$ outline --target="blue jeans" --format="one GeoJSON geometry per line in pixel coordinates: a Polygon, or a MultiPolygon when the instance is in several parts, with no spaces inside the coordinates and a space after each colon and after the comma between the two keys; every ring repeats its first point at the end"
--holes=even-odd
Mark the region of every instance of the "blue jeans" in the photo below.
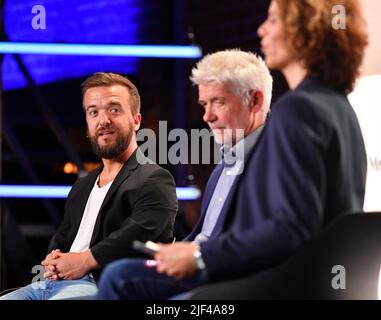
{"type": "Polygon", "coordinates": [[[87,275],[77,280],[61,280],[53,281],[48,279],[43,281],[37,281],[19,289],[0,297],[0,300],[50,300],[73,299],[97,294],[97,286],[94,280],[91,276],[87,275]]]}
{"type": "Polygon", "coordinates": [[[193,276],[185,278],[181,280],[177,280],[171,277],[161,274],[156,271],[156,266],[147,266],[145,259],[122,259],[111,263],[105,268],[102,274],[98,285],[99,289],[96,299],[103,300],[139,300],[162,299],[166,299],[179,294],[190,290],[207,282],[207,276],[205,271],[198,271],[193,276]]]}

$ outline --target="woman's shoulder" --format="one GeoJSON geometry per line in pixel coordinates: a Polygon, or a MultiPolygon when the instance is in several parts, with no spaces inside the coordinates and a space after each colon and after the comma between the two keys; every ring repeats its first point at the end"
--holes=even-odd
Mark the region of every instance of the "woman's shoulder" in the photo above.
{"type": "Polygon", "coordinates": [[[313,94],[305,91],[299,90],[293,90],[295,91],[290,91],[284,94],[275,101],[271,109],[272,115],[278,115],[281,117],[294,114],[302,114],[308,110],[308,112],[311,112],[311,107],[315,104],[313,94]]]}

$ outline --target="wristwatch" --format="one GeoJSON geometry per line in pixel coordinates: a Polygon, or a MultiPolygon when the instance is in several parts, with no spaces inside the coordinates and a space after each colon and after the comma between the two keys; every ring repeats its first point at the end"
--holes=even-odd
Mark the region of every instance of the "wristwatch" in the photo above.
{"type": "Polygon", "coordinates": [[[205,263],[202,257],[202,255],[199,247],[197,247],[196,251],[194,251],[193,255],[195,263],[197,270],[204,270],[206,266],[205,267],[205,263]]]}

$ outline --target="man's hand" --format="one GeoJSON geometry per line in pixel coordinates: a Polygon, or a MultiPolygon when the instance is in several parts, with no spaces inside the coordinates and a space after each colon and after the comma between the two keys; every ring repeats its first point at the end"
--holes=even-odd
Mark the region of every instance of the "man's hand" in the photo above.
{"type": "Polygon", "coordinates": [[[78,253],[60,253],[59,257],[43,260],[46,265],[55,267],[54,275],[58,275],[58,278],[67,280],[68,279],[72,280],[80,278],[89,272],[89,271],[98,267],[98,263],[94,258],[90,250],[89,249],[85,251],[78,253]]]}
{"type": "Polygon", "coordinates": [[[164,273],[177,279],[181,279],[187,276],[191,275],[196,271],[196,267],[193,254],[197,249],[197,245],[191,242],[180,242],[173,244],[160,244],[158,253],[154,254],[158,264],[157,267],[157,271],[160,273],[164,273]]]}
{"type": "Polygon", "coordinates": [[[44,267],[45,269],[44,276],[45,278],[49,278],[51,280],[57,280],[59,279],[55,266],[47,263],[47,261],[50,261],[56,259],[62,255],[61,251],[59,249],[55,249],[50,252],[41,263],[44,267]]]}

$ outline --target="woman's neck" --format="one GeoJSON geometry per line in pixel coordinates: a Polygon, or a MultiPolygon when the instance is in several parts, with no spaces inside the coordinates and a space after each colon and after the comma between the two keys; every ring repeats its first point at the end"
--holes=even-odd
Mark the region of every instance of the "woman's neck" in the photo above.
{"type": "Polygon", "coordinates": [[[306,76],[307,74],[307,69],[300,62],[296,61],[289,64],[284,68],[283,67],[282,72],[286,79],[291,90],[294,90],[306,76]]]}

